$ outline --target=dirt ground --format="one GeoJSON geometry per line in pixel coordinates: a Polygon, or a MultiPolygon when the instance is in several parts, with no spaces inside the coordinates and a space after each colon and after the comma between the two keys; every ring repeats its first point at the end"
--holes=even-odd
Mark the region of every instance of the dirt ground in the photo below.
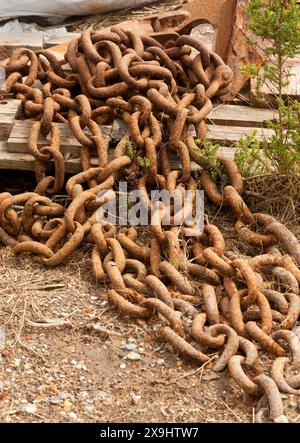
{"type": "MultiPolygon", "coordinates": [[[[146,324],[139,324],[131,319],[123,318],[107,304],[105,287],[97,284],[91,272],[90,247],[85,245],[73,255],[68,262],[53,269],[42,266],[31,259],[15,255],[10,248],[0,248],[0,422],[218,422],[252,422],[256,420],[255,413],[267,406],[260,400],[258,405],[244,405],[241,390],[230,377],[227,370],[217,374],[212,371],[213,361],[201,367],[180,357],[170,346],[157,340],[156,331],[161,326],[156,320],[146,324]]],[[[219,226],[230,248],[244,254],[250,252],[236,239],[231,218],[225,213],[212,212],[206,207],[208,221],[219,226]]],[[[33,173],[21,174],[16,182],[14,173],[2,171],[1,175],[0,192],[6,191],[17,193],[32,189],[34,185],[33,173]]],[[[300,397],[282,395],[286,414],[290,421],[300,422],[300,397]]],[[[261,368],[268,373],[272,360],[260,353],[261,368]]],[[[294,225],[293,231],[300,234],[294,225]]]]}
{"type": "MultiPolygon", "coordinates": [[[[106,302],[106,288],[97,285],[91,273],[88,245],[73,255],[69,263],[54,269],[47,269],[29,259],[15,255],[10,248],[0,249],[0,348],[2,355],[0,362],[0,422],[254,422],[254,408],[243,404],[241,391],[226,372],[216,373],[212,371],[212,362],[202,368],[180,357],[170,346],[157,341],[155,333],[160,324],[155,321],[142,325],[120,317],[106,302]]],[[[283,395],[286,415],[293,421],[300,421],[300,398],[283,395]]],[[[268,367],[269,361],[263,360],[263,366],[268,367]]]]}
{"type": "Polygon", "coordinates": [[[17,257],[8,248],[0,250],[0,331],[5,331],[5,345],[2,350],[2,373],[0,377],[0,422],[207,422],[252,422],[252,412],[241,405],[241,393],[226,373],[218,374],[212,372],[209,365],[202,370],[191,362],[184,361],[166,345],[155,340],[155,323],[142,327],[131,321],[124,320],[108,306],[104,288],[97,286],[89,270],[90,266],[87,251],[82,250],[73,256],[71,262],[54,270],[44,268],[28,259],[17,257]],[[29,322],[44,322],[55,319],[66,324],[55,327],[31,326],[29,322]],[[130,360],[132,355],[139,360],[130,360]]]}

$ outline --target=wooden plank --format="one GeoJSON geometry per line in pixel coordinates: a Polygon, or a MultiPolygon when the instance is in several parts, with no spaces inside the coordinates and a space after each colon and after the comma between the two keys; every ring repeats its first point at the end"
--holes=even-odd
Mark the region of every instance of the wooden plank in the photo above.
{"type": "Polygon", "coordinates": [[[8,58],[13,50],[20,47],[25,47],[32,50],[38,50],[43,48],[43,43],[45,32],[19,33],[14,33],[8,32],[10,33],[0,33],[0,42],[1,50],[5,53],[8,58]]]}
{"type": "Polygon", "coordinates": [[[261,127],[266,125],[266,121],[276,119],[278,114],[276,110],[271,109],[253,108],[248,106],[236,105],[228,105],[222,104],[215,107],[207,117],[207,123],[211,122],[220,125],[225,125],[253,127],[261,127]]]}
{"type": "MultiPolygon", "coordinates": [[[[13,125],[10,135],[7,141],[7,151],[10,152],[24,153],[28,152],[27,147],[27,141],[29,133],[29,130],[33,123],[32,121],[28,121],[16,120],[13,125]]],[[[68,124],[58,123],[54,123],[59,129],[61,136],[61,151],[63,154],[67,153],[72,156],[78,156],[80,151],[81,145],[74,136],[71,129],[68,124]]],[[[112,126],[101,126],[103,137],[109,142],[111,138],[112,126]]],[[[50,134],[44,137],[40,134],[38,141],[38,146],[41,146],[49,144],[50,134]]],[[[90,131],[84,130],[85,134],[90,135],[90,131]]]]}
{"type": "MultiPolygon", "coordinates": [[[[265,128],[255,128],[235,126],[207,125],[207,136],[214,142],[226,146],[230,146],[243,137],[252,134],[255,129],[257,132],[257,137],[261,140],[267,139],[274,133],[272,130],[265,128]]],[[[12,152],[27,153],[27,140],[30,126],[32,125],[32,122],[16,120],[14,124],[9,138],[7,142],[7,151],[12,152]]],[[[71,130],[68,124],[55,123],[59,128],[61,135],[61,152],[70,154],[72,156],[78,156],[81,145],[73,135],[71,130]]],[[[109,141],[119,139],[125,131],[123,125],[115,125],[114,127],[108,126],[103,126],[101,127],[104,137],[109,141]]],[[[49,142],[50,136],[45,137],[39,136],[38,146],[43,146],[49,142]]],[[[191,135],[195,134],[194,128],[187,132],[191,135]]],[[[87,130],[86,132],[87,136],[89,133],[87,130]]]]}
{"type": "MultiPolygon", "coordinates": [[[[248,135],[249,137],[255,130],[259,140],[268,140],[273,133],[274,135],[274,131],[266,128],[256,128],[236,126],[207,125],[207,137],[214,143],[219,144],[225,146],[230,146],[242,138],[248,135]]],[[[195,135],[195,131],[193,127],[192,129],[188,130],[188,135],[195,135]]]]}
{"type": "MultiPolygon", "coordinates": [[[[25,153],[11,153],[6,151],[6,145],[4,141],[0,141],[0,169],[18,170],[27,171],[34,171],[34,158],[31,154],[25,153]]],[[[75,174],[81,172],[81,167],[79,158],[72,159],[65,159],[65,172],[69,174],[75,174]]],[[[221,147],[219,152],[228,157],[233,159],[235,150],[234,148],[225,147],[221,147]]],[[[181,167],[180,161],[173,156],[170,161],[172,169],[180,169],[181,167]]],[[[197,163],[191,162],[191,170],[193,171],[201,169],[197,163]]],[[[92,167],[98,166],[98,162],[97,158],[91,158],[91,163],[92,167]]],[[[111,152],[109,157],[111,160],[111,152]]]]}
{"type": "Polygon", "coordinates": [[[56,45],[61,44],[63,44],[69,42],[73,37],[80,36],[80,33],[71,32],[67,32],[65,33],[55,33],[49,34],[44,35],[43,46],[45,48],[49,48],[56,45]]]}
{"type": "MultiPolygon", "coordinates": [[[[18,170],[27,171],[34,171],[34,158],[31,154],[25,153],[11,153],[7,152],[5,142],[0,141],[0,169],[18,170]]],[[[65,167],[66,173],[72,173],[72,174],[80,172],[81,168],[80,165],[80,161],[77,157],[77,159],[69,159],[65,161],[65,167]]],[[[97,159],[92,159],[92,166],[97,166],[97,159]]]]}
{"type": "MultiPolygon", "coordinates": [[[[223,146],[232,146],[235,142],[248,135],[252,135],[255,130],[259,140],[263,140],[267,139],[274,134],[274,131],[267,128],[236,126],[227,126],[207,124],[207,137],[214,143],[219,144],[223,146]]],[[[126,125],[123,120],[117,119],[114,123],[114,127],[112,133],[112,139],[116,138],[119,139],[126,130],[126,125]]],[[[188,135],[196,135],[194,127],[190,126],[188,130],[188,135]]]]}
{"type": "Polygon", "coordinates": [[[5,99],[0,101],[0,140],[7,140],[11,132],[15,118],[18,117],[21,106],[21,101],[16,99],[11,99],[5,100],[5,99]]]}

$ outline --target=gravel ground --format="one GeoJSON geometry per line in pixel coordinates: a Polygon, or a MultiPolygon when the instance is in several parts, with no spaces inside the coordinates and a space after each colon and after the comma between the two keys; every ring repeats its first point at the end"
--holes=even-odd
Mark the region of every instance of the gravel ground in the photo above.
{"type": "Polygon", "coordinates": [[[241,393],[226,373],[216,374],[211,371],[211,363],[202,369],[190,362],[184,361],[166,345],[155,340],[155,324],[143,325],[121,319],[116,312],[110,309],[106,301],[105,288],[98,288],[89,272],[89,261],[85,250],[78,252],[69,264],[55,269],[46,269],[28,259],[14,256],[10,248],[0,250],[0,335],[5,331],[0,374],[0,422],[7,422],[159,422],[248,422],[252,420],[252,410],[248,410],[241,404],[241,393]],[[62,325],[54,327],[50,320],[62,325]]]}
{"type": "MultiPolygon", "coordinates": [[[[124,319],[108,306],[106,299],[106,288],[97,286],[90,272],[90,265],[87,250],[83,249],[77,252],[69,263],[54,269],[46,269],[28,259],[14,255],[10,248],[0,249],[0,347],[2,354],[0,361],[0,422],[253,422],[253,407],[243,405],[241,391],[230,378],[227,372],[213,373],[211,361],[205,368],[198,367],[192,362],[184,360],[167,345],[156,340],[157,322],[143,324],[124,319]]],[[[287,415],[295,421],[300,419],[300,397],[284,396],[287,415]]],[[[268,359],[262,358],[262,367],[269,367],[268,359]]]]}

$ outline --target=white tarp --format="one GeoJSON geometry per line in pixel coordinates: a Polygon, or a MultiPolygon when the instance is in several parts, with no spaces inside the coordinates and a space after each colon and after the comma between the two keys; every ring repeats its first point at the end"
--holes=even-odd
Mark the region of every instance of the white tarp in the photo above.
{"type": "Polygon", "coordinates": [[[153,3],[153,0],[0,0],[0,20],[7,20],[13,18],[25,16],[31,16],[48,17],[52,22],[57,22],[68,16],[79,16],[106,13],[111,11],[142,6],[149,3],[153,3]]]}
{"type": "Polygon", "coordinates": [[[50,27],[52,28],[48,31],[44,29],[40,26],[35,23],[25,23],[16,19],[14,19],[7,22],[2,26],[0,24],[0,41],[1,39],[1,33],[21,33],[44,32],[45,36],[48,32],[52,34],[55,33],[66,33],[67,29],[63,26],[56,28],[50,27]]]}

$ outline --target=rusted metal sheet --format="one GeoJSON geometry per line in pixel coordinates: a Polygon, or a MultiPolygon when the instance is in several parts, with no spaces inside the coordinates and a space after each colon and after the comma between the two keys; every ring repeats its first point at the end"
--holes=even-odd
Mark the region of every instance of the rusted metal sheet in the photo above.
{"type": "Polygon", "coordinates": [[[215,51],[226,61],[230,47],[230,42],[232,33],[234,13],[236,0],[196,0],[183,6],[183,10],[190,13],[190,18],[185,21],[175,30],[181,34],[185,33],[189,34],[192,28],[202,23],[209,23],[217,30],[215,51]]]}
{"type": "Polygon", "coordinates": [[[234,74],[231,91],[226,95],[221,97],[223,101],[229,102],[234,99],[241,90],[250,77],[249,74],[242,73],[241,68],[247,64],[255,64],[260,67],[265,60],[265,59],[260,51],[247,43],[247,39],[256,40],[259,47],[263,47],[264,43],[261,39],[253,35],[253,33],[247,29],[247,23],[248,19],[245,11],[248,0],[235,0],[235,11],[232,36],[231,37],[229,53],[226,61],[232,70],[234,74]]]}

